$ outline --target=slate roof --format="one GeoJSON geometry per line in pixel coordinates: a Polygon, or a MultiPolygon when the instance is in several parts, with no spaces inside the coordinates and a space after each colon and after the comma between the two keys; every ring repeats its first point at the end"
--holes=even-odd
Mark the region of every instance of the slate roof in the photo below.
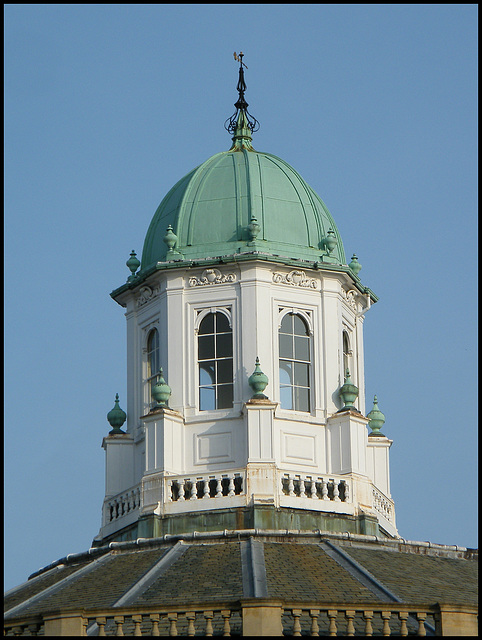
{"type": "Polygon", "coordinates": [[[165,606],[240,600],[247,597],[276,598],[291,602],[377,603],[381,602],[477,604],[477,551],[471,550],[350,534],[327,534],[311,532],[261,532],[253,530],[190,535],[115,543],[64,559],[36,574],[25,583],[5,594],[5,617],[9,620],[66,608],[77,609],[129,606],[165,606]]]}

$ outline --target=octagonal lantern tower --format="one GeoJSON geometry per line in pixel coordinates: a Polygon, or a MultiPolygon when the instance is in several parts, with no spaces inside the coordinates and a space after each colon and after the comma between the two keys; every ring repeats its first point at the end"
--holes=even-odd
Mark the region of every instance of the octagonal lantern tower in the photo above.
{"type": "Polygon", "coordinates": [[[127,264],[130,274],[126,282],[110,294],[125,310],[127,325],[127,418],[124,432],[119,425],[119,404],[116,399],[115,426],[102,442],[106,452],[106,487],[101,529],[93,544],[190,532],[250,529],[267,530],[310,530],[361,533],[398,537],[389,482],[389,451],[392,441],[379,432],[385,418],[377,405],[367,418],[365,406],[363,327],[365,313],[378,298],[359,279],[360,264],[355,254],[348,265],[339,231],[323,201],[290,165],[275,155],[254,150],[251,137],[258,125],[247,109],[243,66],[241,54],[236,112],[225,124],[232,137],[231,149],[214,155],[175,184],[161,202],[148,229],[140,262],[133,250],[127,264]]]}

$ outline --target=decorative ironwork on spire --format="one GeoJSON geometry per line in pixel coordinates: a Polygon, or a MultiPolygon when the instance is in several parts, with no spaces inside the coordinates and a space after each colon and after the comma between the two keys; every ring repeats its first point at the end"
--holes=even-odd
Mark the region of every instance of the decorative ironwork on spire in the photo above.
{"type": "Polygon", "coordinates": [[[224,125],[226,130],[235,136],[240,127],[240,116],[242,113],[244,117],[241,127],[248,127],[252,134],[259,129],[259,123],[247,110],[248,104],[245,99],[244,94],[247,88],[244,78],[244,68],[248,68],[242,60],[244,55],[241,51],[238,56],[234,51],[234,59],[240,63],[239,70],[239,77],[237,86],[237,90],[239,94],[238,101],[233,105],[237,108],[235,112],[231,117],[227,119],[224,125]]]}

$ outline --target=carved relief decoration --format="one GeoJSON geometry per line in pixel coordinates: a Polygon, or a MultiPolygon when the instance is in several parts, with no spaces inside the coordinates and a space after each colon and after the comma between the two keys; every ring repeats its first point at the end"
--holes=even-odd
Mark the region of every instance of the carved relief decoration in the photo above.
{"type": "Polygon", "coordinates": [[[140,294],[137,300],[137,306],[140,307],[147,303],[154,297],[158,295],[160,291],[159,286],[153,288],[145,286],[140,289],[140,294]]]}
{"type": "Polygon", "coordinates": [[[304,271],[298,270],[293,270],[286,274],[278,272],[273,272],[273,282],[277,284],[286,284],[305,288],[316,289],[318,288],[318,280],[311,278],[307,277],[304,271]]]}
{"type": "Polygon", "coordinates": [[[228,274],[223,274],[217,269],[205,269],[199,277],[195,276],[189,278],[189,286],[193,287],[196,286],[213,285],[217,284],[232,283],[236,281],[236,274],[232,273],[228,274]]]}
{"type": "Polygon", "coordinates": [[[358,306],[357,303],[356,297],[356,293],[354,290],[350,290],[346,291],[342,288],[342,294],[345,301],[352,309],[356,311],[358,306]]]}

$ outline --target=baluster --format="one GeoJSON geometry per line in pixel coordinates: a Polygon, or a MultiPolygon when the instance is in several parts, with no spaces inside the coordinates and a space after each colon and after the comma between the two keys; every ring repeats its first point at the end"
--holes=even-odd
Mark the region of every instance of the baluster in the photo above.
{"type": "Polygon", "coordinates": [[[235,489],[234,480],[234,476],[230,476],[229,478],[228,497],[232,497],[235,496],[235,489]]]}
{"type": "Polygon", "coordinates": [[[408,612],[400,612],[399,611],[398,616],[401,622],[400,631],[400,635],[403,636],[408,636],[408,630],[407,626],[408,612]]]}
{"type": "Polygon", "coordinates": [[[381,616],[383,620],[383,624],[382,635],[385,636],[389,636],[391,635],[391,631],[389,623],[389,621],[391,617],[391,612],[385,612],[381,611],[381,616]]]}
{"type": "Polygon", "coordinates": [[[347,631],[346,635],[349,636],[354,636],[355,634],[355,630],[353,621],[355,616],[355,611],[352,610],[348,611],[349,610],[345,611],[345,616],[347,619],[347,631]]]}
{"type": "Polygon", "coordinates": [[[136,496],[136,500],[135,503],[138,508],[142,507],[141,506],[141,492],[140,488],[137,488],[135,492],[136,496]]]}
{"type": "Polygon", "coordinates": [[[209,479],[209,478],[204,480],[204,488],[203,499],[208,499],[210,498],[209,479]]]}
{"type": "Polygon", "coordinates": [[[206,627],[205,636],[209,636],[207,637],[213,636],[213,631],[212,620],[214,616],[213,611],[205,611],[203,615],[206,620],[206,627]]]}
{"type": "Polygon", "coordinates": [[[240,484],[239,485],[239,495],[245,495],[244,488],[245,481],[245,477],[244,476],[240,474],[236,474],[241,480],[240,484]]]}
{"type": "Polygon", "coordinates": [[[345,481],[344,483],[345,493],[345,502],[350,502],[349,486],[348,482],[345,481]]]}
{"type": "Polygon", "coordinates": [[[173,613],[168,615],[168,619],[170,623],[169,635],[172,636],[176,636],[178,635],[177,624],[177,613],[173,613]]]}
{"type": "Polygon", "coordinates": [[[124,620],[124,616],[115,616],[114,618],[114,622],[117,626],[116,632],[115,636],[124,636],[123,627],[124,620]]]}
{"type": "Polygon", "coordinates": [[[302,498],[306,497],[305,488],[305,483],[304,479],[300,477],[300,497],[302,498]]]}
{"type": "Polygon", "coordinates": [[[329,636],[336,636],[337,634],[336,618],[338,612],[335,610],[329,610],[327,613],[330,622],[329,625],[329,636]]]}
{"type": "Polygon", "coordinates": [[[169,479],[168,481],[167,479],[167,490],[168,502],[173,502],[173,481],[169,479]]]}
{"type": "Polygon", "coordinates": [[[186,612],[185,616],[188,621],[188,624],[187,635],[191,637],[195,635],[195,630],[194,621],[196,616],[195,612],[186,612]]]}
{"type": "Polygon", "coordinates": [[[185,501],[185,488],[184,483],[185,483],[184,479],[183,479],[178,482],[179,492],[178,502],[179,501],[185,501]]]}
{"type": "Polygon", "coordinates": [[[339,494],[339,492],[338,481],[334,479],[333,478],[334,496],[334,501],[340,501],[339,494]]]}
{"type": "Polygon", "coordinates": [[[33,624],[29,624],[27,628],[29,631],[30,635],[35,636],[39,635],[38,634],[38,629],[39,631],[40,625],[37,623],[31,623],[33,624]]]}
{"type": "Polygon", "coordinates": [[[311,497],[313,499],[318,499],[317,491],[316,486],[316,481],[314,477],[311,477],[311,483],[310,487],[311,497]]]}
{"type": "Polygon", "coordinates": [[[149,635],[156,636],[160,636],[159,623],[160,619],[160,615],[158,614],[150,614],[150,619],[152,623],[151,634],[149,635]]]}
{"type": "Polygon", "coordinates": [[[140,636],[142,635],[141,630],[142,619],[142,615],[132,615],[132,622],[133,620],[135,626],[134,631],[134,636],[140,636]]]}
{"type": "Polygon", "coordinates": [[[95,619],[95,623],[96,623],[99,629],[97,636],[103,636],[107,635],[105,633],[106,617],[96,617],[95,619]]]}
{"type": "Polygon", "coordinates": [[[328,493],[328,487],[325,479],[322,479],[322,499],[325,500],[329,500],[328,493]]]}
{"type": "Polygon", "coordinates": [[[301,636],[301,631],[300,618],[302,614],[302,609],[298,610],[294,609],[292,611],[292,615],[294,619],[293,628],[293,636],[301,636]]]}
{"type": "Polygon", "coordinates": [[[191,484],[191,493],[190,500],[197,500],[197,486],[196,479],[193,480],[191,484]]]}
{"type": "Polygon", "coordinates": [[[109,502],[108,504],[109,522],[113,522],[112,521],[114,518],[114,508],[112,502],[109,502]]]}
{"type": "Polygon", "coordinates": [[[426,632],[425,625],[426,614],[424,613],[416,613],[416,617],[419,624],[418,630],[417,633],[418,636],[426,636],[426,632]]]}
{"type": "Polygon", "coordinates": [[[223,497],[222,490],[222,486],[221,477],[218,477],[217,482],[216,489],[216,493],[215,497],[218,498],[223,497]]]}
{"type": "Polygon", "coordinates": [[[365,621],[365,636],[372,636],[373,634],[372,620],[373,616],[373,611],[364,611],[363,613],[363,617],[365,621]]]}
{"type": "Polygon", "coordinates": [[[223,631],[223,636],[231,636],[230,629],[230,624],[229,620],[231,615],[231,611],[229,610],[222,610],[221,612],[221,616],[222,616],[224,620],[223,631]]]}
{"type": "Polygon", "coordinates": [[[309,614],[312,620],[311,625],[310,635],[313,636],[319,636],[319,632],[318,619],[320,612],[319,610],[309,610],[309,614]]]}
{"type": "Polygon", "coordinates": [[[295,496],[294,487],[294,483],[293,478],[289,473],[288,475],[288,486],[289,496],[295,496]]]}

